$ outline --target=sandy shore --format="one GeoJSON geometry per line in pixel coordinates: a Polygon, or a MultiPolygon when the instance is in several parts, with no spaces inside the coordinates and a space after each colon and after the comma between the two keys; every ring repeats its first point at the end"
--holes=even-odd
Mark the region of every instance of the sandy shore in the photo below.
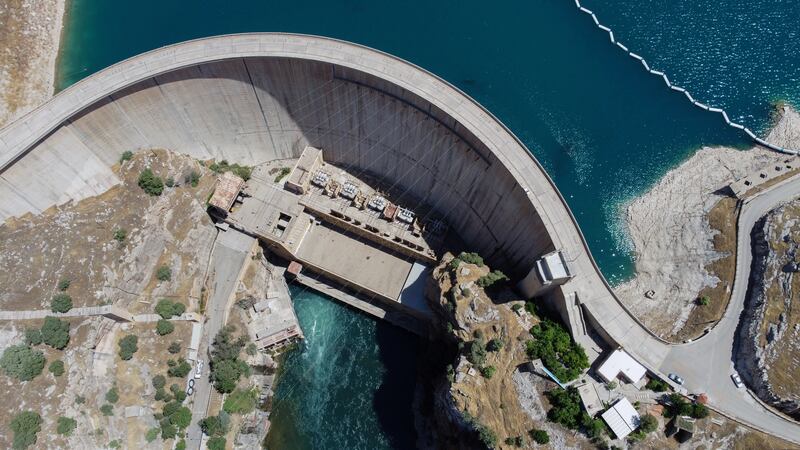
{"type": "Polygon", "coordinates": [[[56,65],[66,4],[66,0],[10,0],[0,2],[0,127],[10,122],[43,103],[53,95],[56,65]]]}
{"type": "MultiPolygon", "coordinates": [[[[763,167],[788,157],[759,147],[745,151],[718,147],[703,148],[681,165],[667,173],[650,191],[633,201],[627,208],[627,223],[636,254],[636,276],[628,282],[617,286],[615,290],[622,301],[651,329],[665,337],[678,333],[689,318],[698,295],[704,288],[716,286],[720,280],[706,269],[709,264],[725,256],[715,250],[713,242],[716,231],[710,226],[707,214],[725,194],[717,192],[734,180],[763,167]],[[652,300],[643,295],[649,290],[654,290],[656,294],[652,300]]],[[[800,115],[787,107],[783,115],[767,138],[769,142],[793,148],[800,148],[800,115]]]]}

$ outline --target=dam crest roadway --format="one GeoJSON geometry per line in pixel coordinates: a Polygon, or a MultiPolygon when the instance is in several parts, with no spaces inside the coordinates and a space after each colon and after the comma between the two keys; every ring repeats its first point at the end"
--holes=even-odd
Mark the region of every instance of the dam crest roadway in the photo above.
{"type": "Polygon", "coordinates": [[[547,294],[569,320],[574,337],[592,352],[594,344],[582,330],[593,326],[610,347],[620,346],[662,380],[669,371],[684,374],[689,391],[709,393],[709,406],[730,418],[800,444],[800,425],[777,415],[731,384],[733,339],[746,290],[751,219],[777,201],[800,193],[793,181],[776,186],[750,201],[740,217],[737,275],[731,304],[722,322],[706,336],[690,344],[670,344],[652,333],[622,305],[596,265],[574,216],[552,180],[525,145],[493,115],[457,88],[415,65],[373,49],[333,39],[295,34],[255,33],[204,38],[164,47],[124,60],[69,87],[43,105],[0,130],[0,220],[43,211],[49,207],[97,195],[120,182],[111,169],[124,151],[160,147],[202,159],[224,159],[253,165],[275,160],[297,158],[307,146],[323,149],[330,162],[401,186],[410,197],[433,206],[466,245],[517,281],[528,278],[541,256],[560,252],[573,275],[547,294]]]}

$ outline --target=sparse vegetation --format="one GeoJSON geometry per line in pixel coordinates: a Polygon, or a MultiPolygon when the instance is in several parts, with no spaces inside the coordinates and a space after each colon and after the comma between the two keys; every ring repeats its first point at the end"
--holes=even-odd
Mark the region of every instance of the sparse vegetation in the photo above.
{"type": "Polygon", "coordinates": [[[702,296],[697,299],[697,304],[702,306],[706,306],[710,304],[710,298],[707,296],[702,296]]]}
{"type": "Polygon", "coordinates": [[[184,313],[186,308],[185,305],[179,302],[173,302],[167,299],[160,299],[155,308],[155,312],[159,315],[164,319],[169,319],[173,317],[179,316],[184,313]]]}
{"type": "Polygon", "coordinates": [[[156,276],[159,281],[163,282],[170,281],[172,277],[172,272],[169,266],[165,265],[162,265],[157,269],[156,276]]]}
{"type": "Polygon", "coordinates": [[[52,312],[59,313],[65,313],[73,308],[73,304],[71,296],[70,296],[64,292],[60,292],[53,297],[51,301],[51,308],[52,312]]]}
{"type": "Polygon", "coordinates": [[[232,414],[246,414],[254,410],[256,406],[258,398],[258,390],[254,388],[247,390],[237,389],[227,396],[224,402],[223,408],[225,412],[232,414]]]}
{"type": "Polygon", "coordinates": [[[70,326],[68,322],[59,319],[51,316],[47,316],[41,328],[42,342],[56,349],[63,349],[69,344],[69,330],[70,326]]]}
{"type": "Polygon", "coordinates": [[[165,184],[166,186],[171,188],[175,186],[175,182],[174,178],[170,176],[165,180],[165,184]]]}
{"type": "Polygon", "coordinates": [[[218,174],[221,174],[225,172],[231,172],[243,179],[245,181],[249,180],[252,174],[253,167],[236,164],[231,164],[226,160],[222,160],[218,163],[212,163],[209,167],[209,169],[218,174]]]}
{"type": "Polygon", "coordinates": [[[121,164],[132,159],[133,157],[133,152],[131,151],[126,151],[124,152],[123,152],[120,158],[120,164],[121,164]]]}
{"type": "Polygon", "coordinates": [[[184,179],[185,183],[191,185],[193,188],[198,186],[200,178],[200,174],[196,171],[192,170],[191,172],[186,175],[184,179]]]}
{"type": "Polygon", "coordinates": [[[491,379],[496,372],[496,368],[495,367],[490,365],[491,366],[486,366],[481,368],[481,374],[487,379],[491,379]]]}
{"type": "Polygon", "coordinates": [[[278,183],[291,172],[291,168],[287,167],[282,167],[279,171],[274,180],[275,183],[278,183]]]}
{"type": "Polygon", "coordinates": [[[114,232],[113,238],[119,243],[121,244],[126,240],[127,236],[127,232],[125,229],[121,228],[117,228],[114,232]]]}
{"type": "Polygon", "coordinates": [[[562,382],[570,381],[578,377],[582,371],[589,367],[588,358],[583,348],[572,340],[566,329],[558,323],[549,319],[545,319],[539,324],[530,329],[533,339],[526,342],[526,349],[528,356],[532,359],[539,358],[550,371],[562,382]]]}
{"type": "Polygon", "coordinates": [[[14,416],[9,425],[14,434],[12,447],[15,449],[25,449],[37,443],[37,435],[41,428],[42,419],[38,413],[31,411],[23,411],[14,416]]]}
{"type": "Polygon", "coordinates": [[[160,319],[157,323],[156,328],[156,333],[161,336],[167,335],[172,333],[175,328],[173,323],[169,321],[164,319],[160,319]]]}
{"type": "Polygon", "coordinates": [[[258,350],[256,344],[251,342],[246,346],[245,350],[246,354],[251,355],[249,356],[254,356],[257,354],[258,350]]]}
{"type": "Polygon", "coordinates": [[[164,184],[162,179],[154,174],[150,168],[146,168],[141,173],[138,180],[138,186],[144,190],[149,196],[160,196],[162,193],[164,188],[164,184]]]}
{"type": "Polygon", "coordinates": [[[158,438],[160,431],[160,430],[157,426],[156,428],[152,428],[148,430],[145,436],[146,442],[150,443],[154,441],[158,438]]]}
{"type": "Polygon", "coordinates": [[[71,418],[60,416],[57,421],[57,433],[62,435],[67,436],[71,435],[74,430],[76,429],[77,425],[77,421],[71,418]]]}
{"type": "Polygon", "coordinates": [[[478,440],[488,448],[494,448],[497,444],[497,437],[494,432],[475,418],[465,411],[463,414],[465,422],[473,428],[477,434],[478,440]]]}
{"type": "Polygon", "coordinates": [[[67,290],[70,286],[71,284],[71,280],[67,278],[66,278],[59,280],[58,287],[59,291],[63,292],[67,290]]]}
{"type": "Polygon", "coordinates": [[[55,377],[59,377],[64,374],[65,370],[64,364],[63,361],[59,360],[53,360],[48,367],[48,369],[55,377]]]}
{"type": "Polygon", "coordinates": [[[509,437],[504,440],[505,444],[511,446],[517,447],[521,447],[523,446],[525,442],[523,436],[518,436],[514,437],[509,437]]]}
{"type": "Polygon", "coordinates": [[[119,342],[119,355],[122,360],[130,360],[134,354],[138,351],[138,337],[134,335],[129,334],[122,338],[119,342]]]}
{"type": "Polygon", "coordinates": [[[119,397],[118,392],[116,387],[113,387],[106,393],[105,398],[108,403],[114,404],[118,402],[119,401],[119,397]]]}

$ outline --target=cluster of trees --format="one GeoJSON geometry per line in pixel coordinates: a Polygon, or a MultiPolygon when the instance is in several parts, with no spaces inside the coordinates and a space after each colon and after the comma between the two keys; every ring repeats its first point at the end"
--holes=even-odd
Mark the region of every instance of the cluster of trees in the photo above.
{"type": "Polygon", "coordinates": [[[500,270],[495,270],[485,275],[480,277],[476,282],[477,285],[484,289],[489,287],[499,282],[505,282],[510,279],[500,270]]]}
{"type": "Polygon", "coordinates": [[[645,386],[646,389],[651,390],[655,392],[663,392],[669,390],[669,385],[665,382],[655,378],[651,378],[645,386]]]}
{"type": "Polygon", "coordinates": [[[182,378],[187,376],[191,370],[191,365],[185,360],[175,361],[170,359],[167,363],[169,367],[168,370],[168,375],[171,377],[182,378]]]}
{"type": "Polygon", "coordinates": [[[162,411],[156,418],[159,422],[162,439],[166,440],[175,438],[179,432],[183,432],[190,424],[192,415],[191,410],[187,407],[182,405],[182,401],[176,399],[164,404],[162,411]]]}
{"type": "Polygon", "coordinates": [[[154,196],[159,196],[162,194],[164,187],[164,183],[162,179],[154,174],[150,168],[145,168],[140,174],[137,185],[141,188],[149,195],[154,196]]]}
{"type": "Polygon", "coordinates": [[[161,319],[169,319],[173,317],[179,316],[184,313],[186,309],[185,305],[179,302],[173,302],[168,299],[163,299],[163,298],[158,301],[155,308],[155,312],[163,318],[161,319]]]}
{"type": "Polygon", "coordinates": [[[58,286],[59,293],[54,296],[51,300],[51,311],[58,313],[65,313],[73,308],[72,298],[66,293],[71,284],[71,279],[66,278],[59,281],[58,286]]]}
{"type": "MultiPolygon", "coordinates": [[[[22,381],[29,381],[41,374],[46,362],[43,352],[32,348],[43,343],[59,350],[65,349],[69,341],[69,323],[53,317],[47,317],[40,329],[27,329],[25,333],[25,343],[8,347],[0,358],[0,367],[7,375],[22,381]]],[[[57,377],[64,373],[63,361],[54,361],[49,370],[57,377]]]]}
{"type": "Polygon", "coordinates": [[[224,437],[230,427],[230,416],[225,411],[221,411],[218,416],[211,416],[201,420],[199,424],[203,432],[210,437],[207,444],[209,450],[224,450],[225,448],[226,442],[224,437]]]}
{"type": "Polygon", "coordinates": [[[459,267],[461,262],[477,265],[479,267],[483,267],[485,264],[483,259],[478,253],[472,252],[463,252],[450,261],[449,266],[450,270],[455,270],[459,267]]]}
{"type": "Polygon", "coordinates": [[[211,361],[211,379],[216,390],[221,393],[229,393],[234,390],[238,381],[242,375],[249,376],[250,372],[250,368],[243,360],[239,359],[239,355],[247,343],[246,336],[241,336],[234,338],[235,327],[228,325],[220,330],[214,340],[211,361]]]}
{"type": "Polygon", "coordinates": [[[588,358],[584,350],[580,345],[573,341],[565,328],[555,321],[546,318],[530,329],[533,339],[526,342],[526,352],[531,359],[541,359],[544,365],[562,382],[570,381],[578,377],[589,365],[588,358]]]}
{"type": "Polygon", "coordinates": [[[561,389],[555,389],[545,393],[552,406],[547,415],[549,420],[560,424],[570,429],[581,430],[591,438],[596,440],[601,438],[608,431],[603,421],[599,419],[595,419],[588,415],[582,408],[580,398],[578,391],[575,387],[570,387],[565,390],[561,389]]]}
{"type": "Polygon", "coordinates": [[[253,167],[236,164],[231,164],[226,160],[222,160],[218,163],[212,163],[209,167],[209,169],[218,174],[226,172],[231,172],[238,176],[246,181],[249,180],[252,174],[253,167]]]}
{"type": "MultiPolygon", "coordinates": [[[[536,444],[543,445],[549,443],[550,439],[548,434],[545,430],[537,429],[532,429],[527,433],[530,437],[536,444]]],[[[521,447],[525,446],[525,440],[523,436],[516,436],[514,437],[510,437],[505,439],[505,444],[510,446],[521,447]]]]}
{"type": "Polygon", "coordinates": [[[38,413],[31,411],[24,411],[15,415],[10,422],[10,427],[13,433],[13,443],[12,445],[14,449],[25,449],[37,443],[37,435],[41,428],[42,418],[38,413]]]}
{"type": "Polygon", "coordinates": [[[668,395],[668,404],[665,413],[666,417],[685,416],[689,416],[695,418],[706,418],[709,414],[709,410],[705,405],[697,402],[693,403],[688,402],[684,397],[676,393],[668,395]]]}

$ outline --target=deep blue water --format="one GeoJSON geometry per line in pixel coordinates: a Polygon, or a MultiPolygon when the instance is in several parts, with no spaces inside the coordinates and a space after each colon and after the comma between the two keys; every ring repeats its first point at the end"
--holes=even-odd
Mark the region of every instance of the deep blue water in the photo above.
{"type": "MultiPolygon", "coordinates": [[[[605,276],[614,283],[631,275],[633,266],[622,223],[621,207],[703,144],[748,146],[743,136],[724,126],[721,117],[697,109],[613,45],[585,14],[579,14],[571,0],[485,3],[473,0],[436,2],[308,1],[304,2],[139,0],[133,1],[72,0],[60,62],[59,87],[64,87],[112,63],[160,46],[202,36],[247,31],[285,31],[324,35],[354,41],[403,57],[441,76],[477,99],[511,128],[545,166],[568,201],[605,276]]],[[[584,0],[620,40],[702,101],[727,108],[731,118],[760,131],[767,125],[770,102],[781,98],[800,104],[800,81],[797,42],[800,3],[795,0],[710,1],[584,0]]],[[[407,368],[414,363],[413,338],[309,293],[297,297],[298,316],[308,337],[304,347],[289,354],[278,382],[271,440],[275,448],[338,448],[365,449],[407,446],[398,436],[414,435],[409,416],[411,397],[392,394],[408,389],[407,368]],[[387,410],[402,420],[386,421],[387,410]],[[396,365],[383,358],[390,351],[396,365]]]]}

